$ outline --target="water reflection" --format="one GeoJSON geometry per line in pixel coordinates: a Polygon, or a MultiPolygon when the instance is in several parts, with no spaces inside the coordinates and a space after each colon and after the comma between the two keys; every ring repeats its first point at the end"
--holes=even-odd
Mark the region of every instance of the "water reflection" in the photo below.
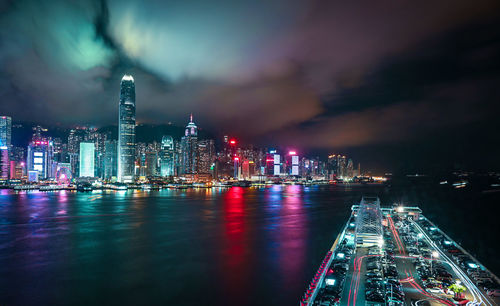
{"type": "Polygon", "coordinates": [[[245,255],[248,247],[247,226],[245,218],[245,189],[240,187],[232,187],[223,195],[223,231],[224,229],[222,247],[227,256],[221,257],[223,259],[221,272],[223,273],[224,290],[228,292],[228,299],[227,304],[240,305],[245,304],[241,294],[249,284],[246,282],[249,278],[248,269],[251,265],[245,255]]]}
{"type": "Polygon", "coordinates": [[[302,200],[302,187],[295,185],[286,186],[285,193],[286,194],[281,214],[281,218],[279,234],[279,258],[283,276],[284,286],[288,286],[295,281],[292,280],[299,278],[300,274],[305,270],[304,261],[306,249],[307,229],[304,207],[302,200]]]}
{"type": "MultiPolygon", "coordinates": [[[[0,193],[0,305],[24,305],[85,304],[218,305],[286,305],[295,304],[330,243],[329,238],[336,236],[335,215],[342,202],[330,202],[331,193],[320,189],[276,185],[266,188],[225,188],[147,191],[108,191],[88,193],[66,191],[45,193],[0,193]],[[56,293],[54,288],[64,288],[56,293]]],[[[338,219],[339,224],[346,220],[343,212],[338,219]]]]}

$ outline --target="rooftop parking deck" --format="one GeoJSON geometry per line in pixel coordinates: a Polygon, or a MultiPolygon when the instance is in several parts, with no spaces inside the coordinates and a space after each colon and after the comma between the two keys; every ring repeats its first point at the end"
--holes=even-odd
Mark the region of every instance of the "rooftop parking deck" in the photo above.
{"type": "Polygon", "coordinates": [[[302,305],[452,305],[460,304],[473,305],[498,305],[498,297],[488,296],[489,291],[498,287],[498,278],[477,261],[426,218],[418,207],[406,207],[382,208],[383,216],[383,241],[380,245],[368,247],[356,246],[355,236],[359,206],[355,205],[352,209],[352,214],[332,250],[328,265],[324,266],[324,276],[315,286],[310,298],[302,300],[302,305]],[[464,292],[456,293],[451,290],[452,285],[463,286],[464,292]]]}

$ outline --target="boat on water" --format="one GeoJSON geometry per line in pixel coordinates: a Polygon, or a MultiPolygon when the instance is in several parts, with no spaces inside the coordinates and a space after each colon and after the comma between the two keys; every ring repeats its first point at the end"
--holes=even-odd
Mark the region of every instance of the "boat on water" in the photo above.
{"type": "Polygon", "coordinates": [[[85,192],[92,191],[93,189],[92,184],[88,182],[81,182],[83,183],[78,183],[76,189],[78,191],[85,192]]]}
{"type": "Polygon", "coordinates": [[[233,182],[232,186],[237,187],[251,187],[252,185],[252,183],[250,181],[243,180],[239,181],[233,182]]]}

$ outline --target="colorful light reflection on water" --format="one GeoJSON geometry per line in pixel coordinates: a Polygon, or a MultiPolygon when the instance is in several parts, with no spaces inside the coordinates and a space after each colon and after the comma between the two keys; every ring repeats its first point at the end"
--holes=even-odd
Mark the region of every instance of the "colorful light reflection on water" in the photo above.
{"type": "Polygon", "coordinates": [[[276,186],[264,188],[197,189],[148,191],[105,191],[82,193],[68,191],[16,193],[1,191],[0,198],[0,304],[123,304],[128,305],[151,304],[191,305],[285,305],[296,304],[302,292],[343,223],[355,193],[333,190],[331,186],[320,188],[305,188],[301,186],[276,186]]]}

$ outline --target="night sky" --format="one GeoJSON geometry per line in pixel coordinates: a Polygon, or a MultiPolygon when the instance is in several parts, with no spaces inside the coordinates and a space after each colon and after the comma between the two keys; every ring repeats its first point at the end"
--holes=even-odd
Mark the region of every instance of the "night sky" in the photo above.
{"type": "Polygon", "coordinates": [[[479,169],[500,169],[499,103],[500,93],[500,1],[309,1],[287,0],[247,1],[225,0],[171,1],[6,1],[0,0],[0,113],[12,116],[14,120],[66,126],[77,124],[108,125],[117,123],[119,83],[123,73],[132,73],[136,82],[137,120],[141,123],[168,123],[184,125],[192,111],[198,125],[218,136],[228,132],[248,143],[263,145],[292,146],[303,152],[314,153],[343,152],[372,168],[417,170],[445,166],[479,169]]]}

